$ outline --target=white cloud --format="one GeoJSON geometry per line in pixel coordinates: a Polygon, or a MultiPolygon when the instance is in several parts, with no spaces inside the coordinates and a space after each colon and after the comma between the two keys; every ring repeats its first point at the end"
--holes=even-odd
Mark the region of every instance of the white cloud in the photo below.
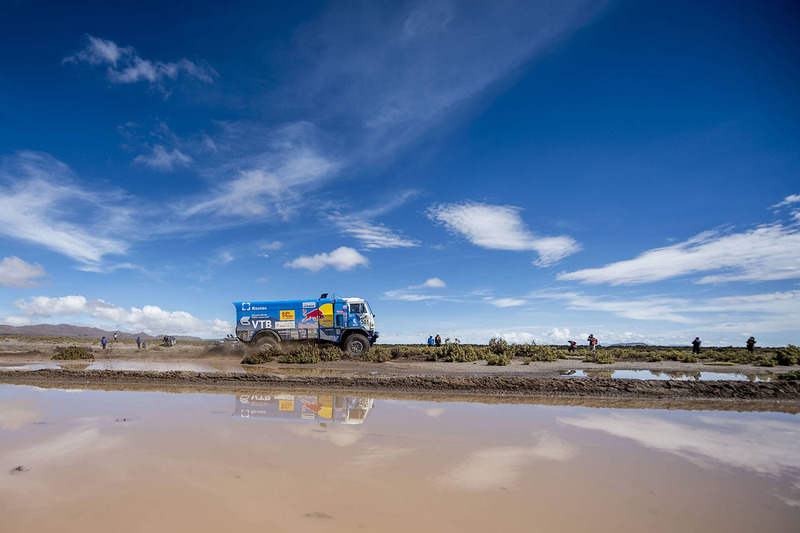
{"type": "Polygon", "coordinates": [[[23,299],[19,299],[14,302],[15,306],[30,316],[41,317],[49,317],[55,315],[73,315],[82,313],[86,313],[89,309],[89,303],[84,296],[76,295],[65,296],[53,298],[42,296],[32,297],[29,302],[23,299]]]}
{"type": "Polygon", "coordinates": [[[487,297],[483,299],[489,304],[500,308],[515,307],[524,305],[527,301],[522,299],[508,298],[495,298],[487,297]]]}
{"type": "Polygon", "coordinates": [[[790,195],[786,197],[780,202],[772,206],[772,208],[779,208],[797,203],[800,203],[800,194],[796,194],[794,195],[790,195]]]}
{"type": "Polygon", "coordinates": [[[326,267],[331,266],[340,271],[349,270],[357,266],[367,266],[369,263],[368,259],[352,248],[346,247],[340,247],[329,253],[322,253],[311,256],[301,256],[285,264],[286,267],[295,268],[304,268],[316,272],[326,267]]]}
{"type": "Polygon", "coordinates": [[[415,190],[408,190],[400,193],[393,194],[387,199],[377,202],[376,206],[357,212],[348,211],[348,215],[337,211],[325,218],[338,227],[343,234],[351,236],[359,240],[364,248],[369,249],[392,248],[415,247],[419,245],[418,241],[407,238],[400,232],[393,230],[385,225],[373,221],[374,218],[385,214],[392,210],[397,208],[419,193],[415,190]]]}
{"type": "Polygon", "coordinates": [[[220,182],[215,190],[203,194],[201,199],[186,206],[179,206],[178,211],[185,216],[211,214],[223,216],[234,216],[239,223],[257,217],[288,217],[307,197],[308,192],[321,186],[338,172],[341,165],[332,157],[324,154],[319,145],[319,133],[316,127],[307,122],[300,121],[272,129],[261,128],[253,125],[235,124],[224,124],[226,142],[235,143],[247,151],[250,143],[254,143],[255,154],[232,158],[222,167],[205,172],[220,182]]]}
{"type": "Polygon", "coordinates": [[[655,295],[638,299],[620,299],[602,295],[591,295],[575,292],[537,292],[530,294],[530,298],[547,298],[565,303],[568,309],[584,311],[603,312],[609,312],[621,317],[639,320],[664,320],[682,323],[691,323],[695,319],[688,317],[685,313],[697,312],[696,306],[688,299],[666,297],[655,295]]]}
{"type": "Polygon", "coordinates": [[[365,248],[370,249],[388,248],[409,247],[414,247],[419,245],[418,241],[411,240],[392,230],[384,225],[372,223],[368,221],[349,218],[347,220],[337,222],[341,229],[342,233],[352,236],[360,241],[365,248]]]}
{"type": "Polygon", "coordinates": [[[737,281],[762,281],[800,278],[800,229],[779,224],[761,226],[741,233],[704,232],[682,243],[645,252],[634,259],[612,263],[600,268],[585,269],[558,275],[558,279],[594,284],[629,285],[655,282],[675,277],[701,273],[710,273],[699,279],[696,283],[711,283],[737,281]]]}
{"type": "Polygon", "coordinates": [[[384,296],[389,299],[407,301],[420,301],[441,299],[443,297],[435,295],[421,294],[409,291],[409,289],[397,289],[384,292],[384,296]]]}
{"type": "Polygon", "coordinates": [[[210,84],[218,74],[207,62],[203,61],[194,62],[184,58],[174,62],[153,61],[141,58],[133,47],[121,47],[112,41],[87,35],[87,44],[83,49],[70,56],[65,57],[62,63],[86,63],[92,66],[107,66],[106,73],[108,81],[115,84],[129,84],[143,81],[166,94],[165,81],[170,80],[174,81],[181,75],[195,78],[210,84]]]}
{"type": "Polygon", "coordinates": [[[121,192],[114,190],[101,190],[91,191],[76,184],[73,172],[63,163],[46,154],[31,152],[21,152],[4,158],[0,167],[0,234],[40,245],[67,256],[82,263],[91,264],[99,263],[106,254],[125,254],[129,245],[120,236],[127,233],[134,227],[131,215],[132,211],[125,203],[125,199],[121,192]]]}
{"type": "Polygon", "coordinates": [[[524,224],[520,215],[521,209],[513,206],[502,206],[468,202],[459,203],[435,205],[428,209],[427,214],[432,220],[442,223],[449,230],[464,237],[477,246],[489,249],[519,251],[533,251],[539,254],[539,260],[534,263],[541,266],[551,265],[580,250],[580,245],[569,236],[547,237],[538,237],[531,233],[524,224]]]}
{"type": "Polygon", "coordinates": [[[146,305],[141,308],[133,307],[127,309],[99,300],[88,300],[80,294],[54,298],[43,296],[32,297],[29,301],[21,299],[15,301],[14,305],[23,312],[25,317],[49,318],[55,316],[74,316],[84,315],[101,321],[98,327],[144,332],[155,335],[166,333],[212,337],[229,333],[234,329],[230,323],[217,319],[205,322],[184,311],[168,311],[156,306],[146,305]]]}
{"type": "Polygon", "coordinates": [[[185,154],[176,148],[169,151],[162,145],[156,145],[152,147],[150,154],[145,155],[143,154],[136,157],[133,162],[145,165],[156,170],[167,172],[171,172],[178,167],[188,167],[193,161],[191,157],[185,154]]]}
{"type": "Polygon", "coordinates": [[[44,268],[37,264],[33,265],[15,256],[4,257],[0,262],[0,285],[19,288],[26,287],[34,287],[40,284],[35,278],[40,278],[48,276],[44,268]]]}
{"type": "Polygon", "coordinates": [[[435,277],[427,279],[423,284],[412,285],[406,288],[393,290],[384,292],[384,296],[390,299],[408,301],[416,301],[435,300],[444,299],[441,295],[422,294],[414,291],[427,288],[443,288],[447,285],[440,279],[435,277]]]}

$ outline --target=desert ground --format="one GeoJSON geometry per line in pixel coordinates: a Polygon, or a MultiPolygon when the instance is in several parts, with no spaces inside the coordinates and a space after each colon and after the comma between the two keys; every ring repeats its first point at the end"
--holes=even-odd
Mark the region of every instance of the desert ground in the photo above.
{"type": "Polygon", "coordinates": [[[750,407],[760,410],[759,404],[783,403],[783,409],[800,412],[800,381],[777,379],[781,374],[796,371],[797,366],[756,366],[752,364],[721,364],[712,362],[650,361],[619,361],[609,365],[587,362],[582,351],[556,361],[526,361],[516,357],[506,366],[488,366],[486,361],[454,362],[432,361],[419,357],[400,357],[382,362],[343,360],[304,364],[287,364],[273,360],[259,365],[241,365],[247,350],[241,343],[215,344],[209,341],[183,341],[170,348],[151,344],[139,350],[133,340],[110,341],[104,350],[96,339],[1,336],[0,341],[0,383],[34,385],[47,388],[86,388],[108,390],[158,390],[178,392],[211,392],[226,393],[259,390],[350,390],[374,394],[405,394],[444,397],[492,398],[497,401],[525,398],[594,400],[599,405],[622,401],[703,402],[756,402],[750,407]],[[93,360],[54,361],[53,356],[66,346],[77,346],[91,353],[93,360]],[[616,371],[651,371],[642,379],[611,378],[616,371]],[[703,380],[704,373],[714,373],[714,380],[703,380]],[[724,376],[740,376],[736,382],[724,376]]]}

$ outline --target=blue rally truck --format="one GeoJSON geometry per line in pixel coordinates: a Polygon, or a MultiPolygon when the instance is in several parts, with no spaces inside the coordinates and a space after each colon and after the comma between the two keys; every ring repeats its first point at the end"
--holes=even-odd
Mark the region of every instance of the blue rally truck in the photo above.
{"type": "Polygon", "coordinates": [[[375,329],[375,317],[366,301],[360,298],[343,298],[325,293],[317,299],[274,301],[233,302],[236,308],[236,335],[238,339],[255,347],[267,345],[278,347],[282,341],[311,341],[336,344],[349,353],[355,355],[366,353],[380,335],[375,329]]]}

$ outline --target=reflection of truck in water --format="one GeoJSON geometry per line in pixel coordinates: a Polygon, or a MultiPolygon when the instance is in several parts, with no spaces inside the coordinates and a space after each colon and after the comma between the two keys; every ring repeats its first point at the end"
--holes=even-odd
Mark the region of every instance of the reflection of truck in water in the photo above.
{"type": "Polygon", "coordinates": [[[250,302],[234,302],[236,309],[236,336],[242,341],[257,347],[265,345],[277,346],[283,341],[309,341],[338,344],[344,350],[352,354],[357,355],[367,352],[379,335],[375,328],[375,317],[366,301],[360,298],[343,298],[325,293],[318,299],[250,302]]]}
{"type": "Polygon", "coordinates": [[[363,423],[373,406],[374,399],[368,398],[361,398],[326,395],[314,396],[300,396],[280,394],[276,395],[235,395],[235,410],[232,416],[242,418],[253,418],[273,420],[296,420],[315,421],[324,426],[331,424],[359,424],[363,423]]]}

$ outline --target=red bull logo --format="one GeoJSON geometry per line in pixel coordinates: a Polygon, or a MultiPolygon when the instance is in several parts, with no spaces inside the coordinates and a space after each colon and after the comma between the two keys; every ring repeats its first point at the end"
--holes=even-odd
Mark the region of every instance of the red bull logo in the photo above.
{"type": "Polygon", "coordinates": [[[303,310],[303,315],[304,317],[301,322],[303,323],[319,319],[324,319],[325,317],[324,313],[319,309],[315,309],[310,311],[303,310]]]}

